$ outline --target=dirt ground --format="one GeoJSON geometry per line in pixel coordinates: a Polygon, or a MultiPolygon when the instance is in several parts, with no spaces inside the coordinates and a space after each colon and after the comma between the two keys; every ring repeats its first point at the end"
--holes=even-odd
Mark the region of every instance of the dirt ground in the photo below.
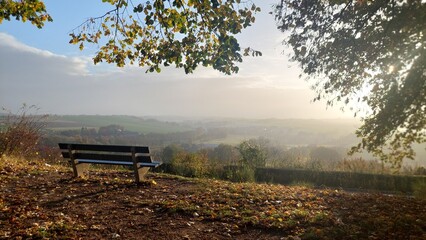
{"type": "MultiPolygon", "coordinates": [[[[210,200],[214,197],[195,200],[201,202],[185,208],[176,207],[189,201],[200,192],[212,192],[219,183],[210,185],[202,184],[195,180],[160,174],[148,174],[146,182],[139,184],[134,183],[132,172],[118,171],[93,171],[87,179],[73,179],[70,171],[63,170],[35,171],[17,173],[7,168],[0,172],[0,239],[183,239],[187,240],[194,239],[301,239],[293,233],[301,230],[298,226],[280,227],[242,222],[243,218],[229,217],[209,217],[209,203],[212,208],[227,207],[221,200],[210,200]]],[[[375,219],[383,216],[383,222],[388,222],[386,212],[390,212],[403,202],[410,201],[410,216],[418,215],[401,227],[391,225],[393,239],[426,239],[426,213],[424,202],[398,198],[394,206],[379,208],[369,199],[365,200],[370,209],[362,214],[371,214],[375,219]],[[412,232],[405,236],[405,226],[412,232]],[[373,208],[384,213],[373,213],[373,208]]],[[[321,234],[321,225],[300,220],[301,224],[308,224],[319,228],[310,234],[304,235],[303,239],[333,239],[333,235],[321,234]]],[[[360,221],[355,209],[348,210],[348,225],[362,232],[363,228],[356,224],[360,221]]],[[[265,212],[263,205],[271,204],[262,198],[261,202],[254,202],[250,208],[265,212]]],[[[308,208],[316,203],[310,200],[305,202],[298,201],[293,204],[297,207],[302,205],[308,208]]],[[[340,219],[336,218],[331,222],[326,222],[323,226],[331,227],[338,226],[340,219]]],[[[280,197],[262,196],[271,199],[280,204],[285,195],[280,197]]],[[[309,192],[310,199],[319,199],[315,194],[326,194],[321,192],[309,192]]],[[[386,234],[378,235],[370,234],[372,239],[382,239],[386,234]]],[[[324,201],[334,205],[332,198],[328,199],[324,201]]],[[[382,227],[373,219],[371,224],[377,224],[377,228],[382,227]]],[[[228,184],[233,183],[220,182],[220,186],[228,184]]],[[[358,234],[347,239],[357,239],[358,234]]],[[[282,219],[278,217],[276,223],[281,223],[282,219]]],[[[328,221],[324,213],[323,222],[328,221]]],[[[248,199],[237,200],[246,203],[248,199]]],[[[382,202],[386,204],[394,199],[382,202]]],[[[338,209],[352,208],[349,206],[338,209]]],[[[335,194],[336,198],[341,196],[335,194]]],[[[344,204],[344,200],[340,204],[344,204]]]]}
{"type": "Polygon", "coordinates": [[[0,239],[30,238],[83,239],[188,239],[282,239],[282,233],[253,228],[241,228],[233,224],[210,221],[206,221],[199,217],[177,212],[170,212],[155,204],[168,198],[174,199],[179,196],[191,194],[193,188],[198,186],[190,181],[177,178],[148,175],[146,183],[141,185],[134,184],[132,173],[118,172],[97,173],[86,179],[71,179],[71,172],[46,172],[48,173],[29,174],[2,179],[0,193],[4,202],[8,202],[8,209],[0,214],[0,239]]]}

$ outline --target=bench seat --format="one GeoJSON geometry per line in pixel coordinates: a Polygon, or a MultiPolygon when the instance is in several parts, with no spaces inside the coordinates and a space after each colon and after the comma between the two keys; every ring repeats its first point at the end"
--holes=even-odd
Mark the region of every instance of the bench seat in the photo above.
{"type": "MultiPolygon", "coordinates": [[[[88,163],[97,164],[116,165],[121,165],[132,166],[133,164],[133,162],[114,161],[105,160],[101,160],[83,159],[75,159],[80,163],[88,163]]],[[[162,164],[160,163],[162,162],[154,162],[150,163],[137,163],[141,166],[146,167],[156,167],[162,164]]]]}

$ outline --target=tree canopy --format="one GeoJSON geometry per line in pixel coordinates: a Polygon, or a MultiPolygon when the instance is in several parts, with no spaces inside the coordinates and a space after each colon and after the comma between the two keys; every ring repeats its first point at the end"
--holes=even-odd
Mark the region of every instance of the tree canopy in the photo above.
{"type": "MultiPolygon", "coordinates": [[[[94,58],[94,63],[105,62],[115,64],[120,67],[129,64],[136,64],[142,67],[146,66],[150,72],[156,71],[160,72],[162,66],[174,65],[178,68],[183,68],[186,73],[191,73],[198,66],[212,67],[226,74],[236,73],[239,69],[236,64],[242,61],[242,55],[261,55],[260,52],[248,48],[242,50],[235,36],[255,21],[254,14],[261,10],[250,1],[232,0],[159,0],[150,1],[136,0],[101,0],[106,4],[112,5],[112,9],[101,16],[92,17],[79,26],[70,34],[71,38],[70,43],[79,45],[81,51],[86,44],[99,44],[99,49],[94,58]]],[[[43,27],[44,21],[53,21],[47,13],[42,0],[24,0],[20,1],[2,0],[0,4],[0,24],[3,19],[10,20],[12,16],[19,20],[25,21],[29,20],[39,28],[43,27]]]]}
{"type": "Polygon", "coordinates": [[[419,0],[282,0],[275,7],[275,15],[278,28],[286,34],[286,39],[282,42],[292,50],[290,54],[292,60],[300,64],[304,74],[318,94],[315,100],[326,99],[329,106],[341,102],[357,113],[364,112],[363,124],[357,131],[357,135],[361,138],[361,142],[351,150],[355,152],[365,149],[384,160],[392,163],[398,167],[404,158],[413,158],[415,154],[411,146],[416,143],[425,143],[426,137],[426,2],[419,0]],[[368,106],[366,110],[358,106],[368,106]]]}
{"type": "Polygon", "coordinates": [[[39,28],[43,28],[45,21],[52,21],[51,16],[47,13],[46,8],[43,2],[36,0],[26,0],[20,1],[4,0],[0,0],[0,25],[4,19],[10,21],[12,16],[16,20],[25,22],[29,21],[33,24],[39,28]]]}

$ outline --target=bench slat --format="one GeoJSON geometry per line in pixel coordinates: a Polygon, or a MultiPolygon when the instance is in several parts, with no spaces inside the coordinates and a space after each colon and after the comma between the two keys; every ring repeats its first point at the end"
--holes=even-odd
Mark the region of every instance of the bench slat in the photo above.
{"type": "Polygon", "coordinates": [[[72,145],[72,150],[95,151],[112,152],[131,152],[132,147],[134,147],[136,153],[149,153],[149,147],[145,146],[132,146],[112,145],[105,145],[85,144],[76,144],[60,143],[58,144],[61,150],[68,150],[68,145],[72,145]]]}
{"type": "MultiPolygon", "coordinates": [[[[134,164],[130,162],[112,161],[99,160],[85,159],[78,159],[76,160],[80,163],[89,163],[98,164],[117,165],[126,165],[131,166],[134,164]]],[[[140,163],[140,166],[145,167],[156,167],[162,164],[160,163],[162,162],[149,162],[151,163],[143,162],[145,163],[140,163]]]]}
{"type": "Polygon", "coordinates": [[[75,159],[79,162],[77,163],[87,163],[100,164],[117,165],[125,165],[132,166],[133,164],[132,162],[114,161],[102,160],[84,159],[75,159]]]}
{"type": "MultiPolygon", "coordinates": [[[[84,159],[103,160],[107,160],[125,162],[133,162],[132,157],[131,155],[118,154],[90,153],[80,152],[78,152],[74,154],[74,159],[84,159]]],[[[147,155],[136,155],[137,162],[152,162],[151,156],[147,155]]],[[[70,156],[69,152],[62,152],[63,157],[66,158],[70,158],[70,156]]]]}

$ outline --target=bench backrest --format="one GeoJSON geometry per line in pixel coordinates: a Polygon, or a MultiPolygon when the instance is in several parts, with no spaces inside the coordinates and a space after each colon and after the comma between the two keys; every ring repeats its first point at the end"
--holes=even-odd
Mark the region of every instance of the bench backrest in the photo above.
{"type": "Polygon", "coordinates": [[[133,158],[135,158],[137,162],[144,163],[151,163],[152,159],[150,154],[149,147],[145,146],[132,146],[110,145],[83,144],[66,143],[60,143],[58,144],[64,158],[80,159],[101,160],[106,160],[122,162],[133,162],[133,158]]]}

